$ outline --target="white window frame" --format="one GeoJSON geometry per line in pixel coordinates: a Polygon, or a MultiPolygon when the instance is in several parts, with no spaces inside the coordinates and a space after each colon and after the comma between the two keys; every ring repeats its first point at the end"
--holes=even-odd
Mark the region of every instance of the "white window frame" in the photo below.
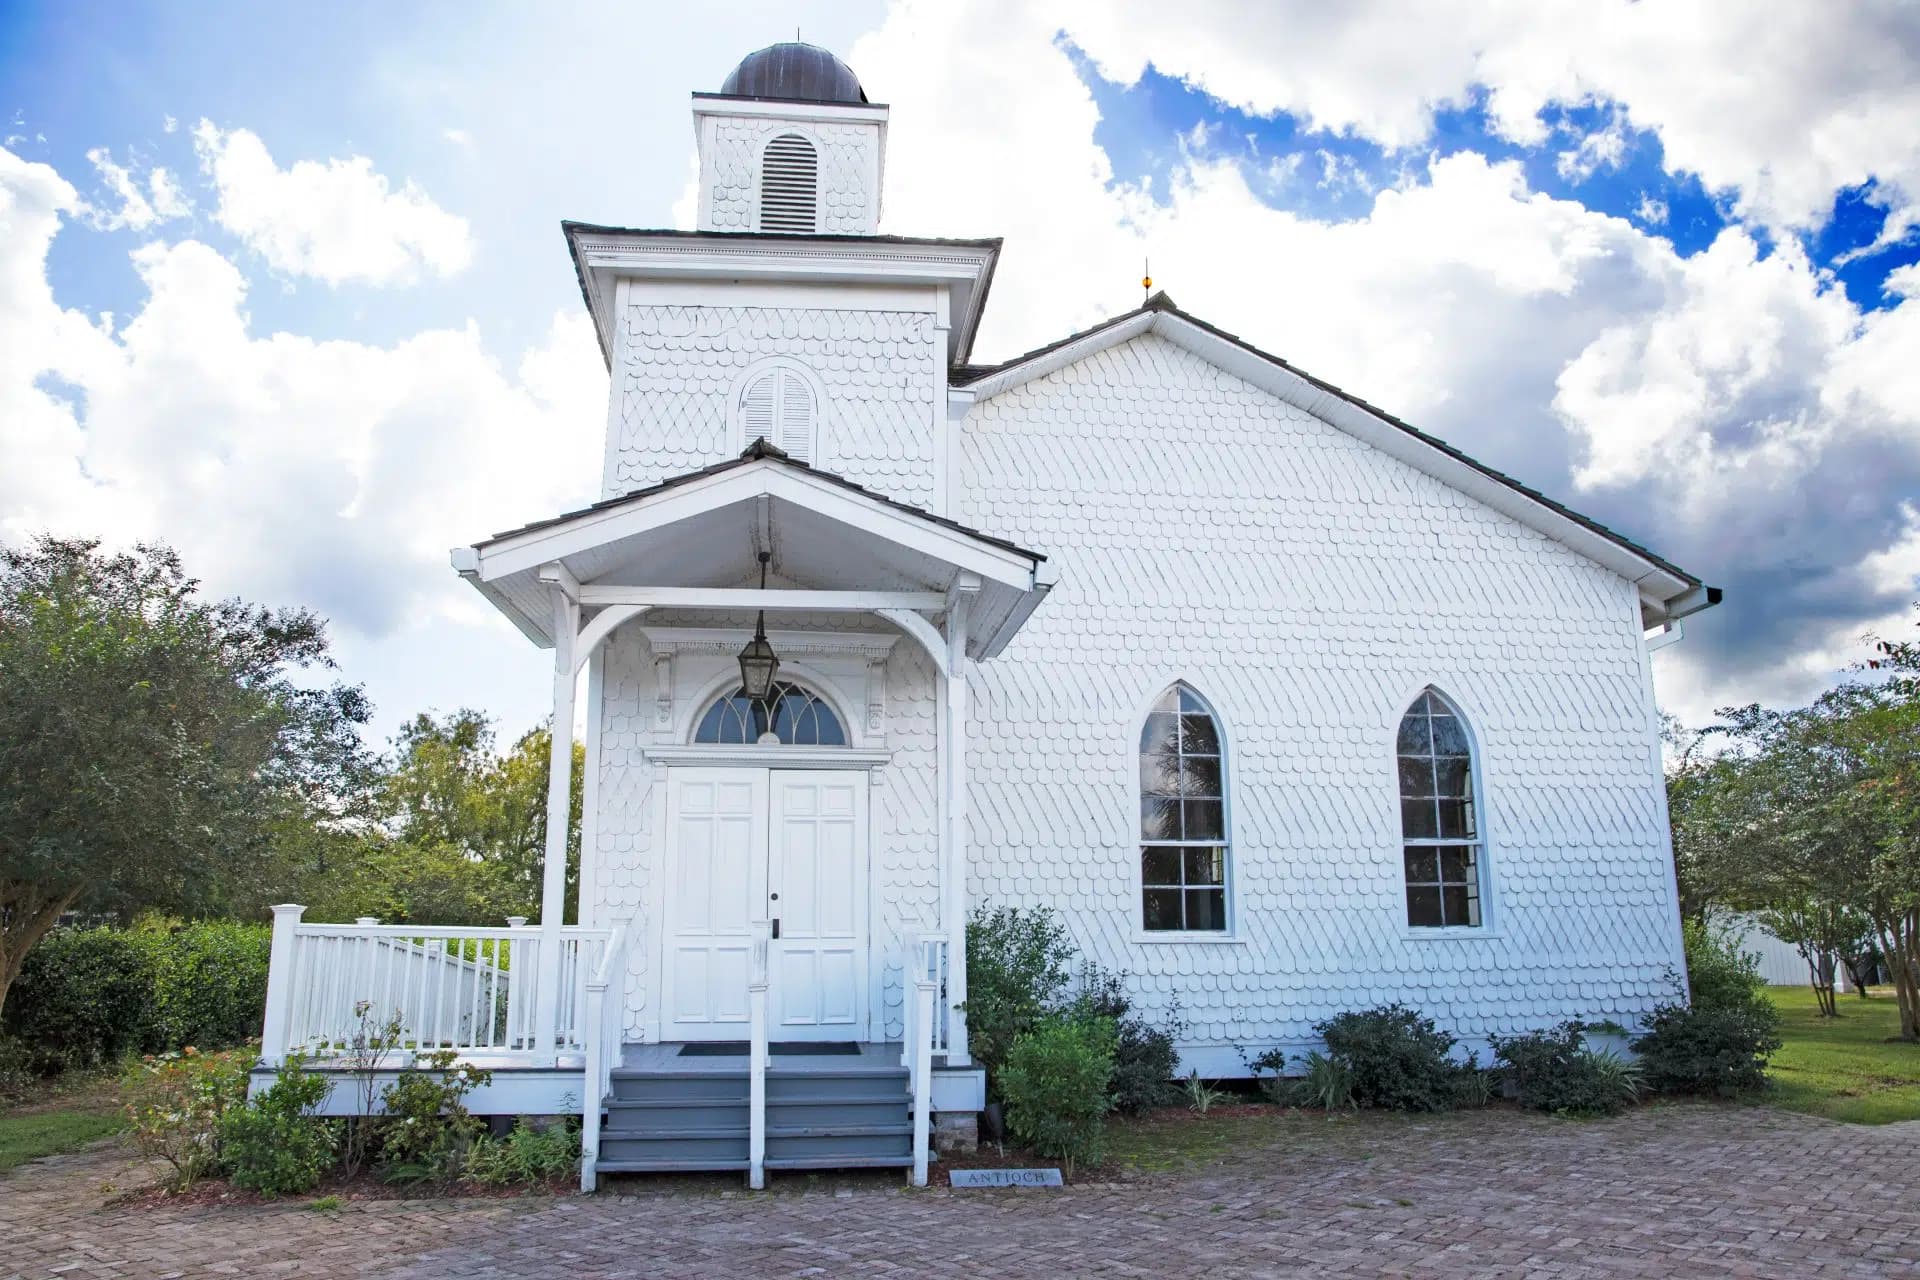
{"type": "Polygon", "coordinates": [[[1186,945],[1244,945],[1238,913],[1238,859],[1236,852],[1233,797],[1237,788],[1238,753],[1226,718],[1217,702],[1202,692],[1196,681],[1176,675],[1156,685],[1138,707],[1131,720],[1126,759],[1130,780],[1130,861],[1129,936],[1134,943],[1186,945]],[[1184,688],[1204,706],[1213,720],[1222,755],[1222,844],[1226,855],[1223,879],[1225,928],[1221,930],[1147,930],[1143,924],[1144,898],[1143,851],[1147,844],[1142,827],[1141,738],[1156,704],[1170,689],[1184,688]]]}
{"type": "Polygon", "coordinates": [[[1484,778],[1484,752],[1475,726],[1477,719],[1458,698],[1433,682],[1425,682],[1398,702],[1387,731],[1388,767],[1396,890],[1395,910],[1402,935],[1410,940],[1465,941],[1501,938],[1500,911],[1493,868],[1493,829],[1484,778]],[[1428,693],[1441,702],[1458,721],[1467,740],[1477,833],[1474,841],[1406,837],[1400,799],[1398,736],[1400,726],[1415,702],[1428,693]],[[1406,894],[1405,848],[1409,843],[1438,846],[1471,843],[1478,847],[1475,860],[1481,915],[1479,925],[1416,926],[1409,921],[1406,894]]]}
{"type": "MultiPolygon", "coordinates": [[[[825,389],[816,373],[803,363],[789,356],[769,356],[754,362],[737,377],[730,391],[728,402],[729,426],[733,442],[733,453],[737,455],[753,442],[747,431],[743,402],[747,390],[757,380],[771,373],[784,371],[796,376],[807,385],[812,397],[813,411],[809,427],[807,457],[798,460],[816,468],[826,469],[822,451],[827,405],[825,389]]],[[[779,440],[769,440],[769,444],[780,445],[779,440]]]]}

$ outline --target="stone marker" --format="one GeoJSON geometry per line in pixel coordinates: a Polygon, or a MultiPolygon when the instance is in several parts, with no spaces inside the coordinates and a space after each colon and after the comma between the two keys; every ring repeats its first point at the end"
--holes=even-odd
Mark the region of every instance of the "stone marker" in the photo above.
{"type": "Polygon", "coordinates": [[[1057,1168],[1042,1169],[957,1169],[950,1172],[950,1184],[956,1188],[1006,1187],[1063,1187],[1061,1171],[1057,1168]]]}

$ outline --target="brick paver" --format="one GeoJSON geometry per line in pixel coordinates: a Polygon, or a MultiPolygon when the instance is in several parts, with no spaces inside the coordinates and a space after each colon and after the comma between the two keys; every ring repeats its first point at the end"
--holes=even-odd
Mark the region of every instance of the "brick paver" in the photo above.
{"type": "Polygon", "coordinates": [[[1331,1123],[1307,1116],[1279,1125],[1271,1139],[1200,1168],[1047,1192],[909,1192],[890,1180],[783,1180],[774,1194],[734,1192],[732,1179],[662,1184],[625,1179],[597,1197],[352,1202],[336,1215],[296,1205],[106,1207],[103,1186],[137,1176],[124,1153],[108,1148],[42,1162],[0,1179],[0,1277],[131,1277],[307,1275],[536,1280],[642,1276],[1431,1276],[1920,1276],[1920,1123],[1866,1129],[1752,1107],[1649,1107],[1613,1121],[1575,1123],[1500,1111],[1433,1118],[1362,1116],[1331,1123]]]}

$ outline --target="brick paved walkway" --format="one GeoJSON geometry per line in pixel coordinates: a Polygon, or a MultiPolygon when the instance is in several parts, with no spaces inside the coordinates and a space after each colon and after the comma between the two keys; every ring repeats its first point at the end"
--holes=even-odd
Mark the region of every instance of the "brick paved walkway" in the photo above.
{"type": "Polygon", "coordinates": [[[814,1184],[790,1177],[774,1195],[735,1193],[732,1179],[662,1185],[628,1180],[595,1198],[355,1202],[333,1215],[292,1204],[263,1207],[103,1208],[102,1184],[140,1177],[123,1152],[111,1147],[42,1162],[0,1178],[0,1277],[354,1276],[536,1280],[643,1276],[1143,1276],[1390,1275],[1421,1276],[1920,1276],[1920,1122],[1874,1130],[1756,1108],[1672,1106],[1645,1109],[1615,1121],[1580,1123],[1497,1112],[1424,1119],[1366,1116],[1331,1123],[1308,1117],[1268,1125],[1261,1142],[1204,1167],[1052,1192],[905,1192],[891,1178],[814,1184]]]}

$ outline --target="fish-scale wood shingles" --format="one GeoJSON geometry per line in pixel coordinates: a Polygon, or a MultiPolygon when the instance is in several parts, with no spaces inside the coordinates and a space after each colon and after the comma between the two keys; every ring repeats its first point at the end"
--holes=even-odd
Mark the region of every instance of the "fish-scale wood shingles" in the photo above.
{"type": "Polygon", "coordinates": [[[734,440],[729,399],[743,370],[769,356],[788,356],[813,372],[825,389],[813,464],[896,499],[923,506],[933,500],[932,396],[939,382],[932,313],[804,308],[633,305],[628,308],[619,405],[603,488],[605,497],[630,492],[732,457],[742,446],[734,440]]]}
{"type": "Polygon", "coordinates": [[[628,949],[625,1022],[629,1038],[639,1040],[657,980],[652,974],[660,921],[652,914],[652,880],[662,871],[654,847],[653,807],[659,802],[653,769],[640,752],[653,739],[654,681],[650,651],[639,629],[631,626],[619,630],[603,645],[602,693],[592,893],[596,895],[598,919],[628,922],[631,940],[628,949]]]}
{"type": "Polygon", "coordinates": [[[743,231],[752,230],[754,181],[767,141],[780,134],[797,131],[815,141],[820,163],[822,231],[838,234],[870,234],[876,221],[869,183],[872,152],[878,144],[878,133],[872,125],[839,125],[810,123],[803,129],[776,122],[717,119],[710,137],[711,155],[708,162],[711,225],[714,230],[743,231]]]}
{"type": "Polygon", "coordinates": [[[1314,1022],[1341,1010],[1403,998],[1468,1038],[1572,1016],[1633,1018],[1664,994],[1674,926],[1633,588],[1565,548],[1154,336],[1141,337],[978,406],[963,431],[963,519],[1049,553],[1061,583],[1002,657],[978,667],[973,705],[970,892],[976,901],[1060,905],[1084,951],[1130,973],[1150,1005],[1180,1004],[1195,1044],[1307,1042],[1314,1022]],[[1136,942],[1136,743],[1145,704],[1174,678],[1189,679],[1221,712],[1230,739],[1232,828],[1240,943],[1161,946],[1136,942]],[[1405,924],[1392,737],[1406,703],[1431,681],[1466,708],[1481,746],[1495,919],[1489,936],[1471,940],[1409,939],[1405,924]]]}

